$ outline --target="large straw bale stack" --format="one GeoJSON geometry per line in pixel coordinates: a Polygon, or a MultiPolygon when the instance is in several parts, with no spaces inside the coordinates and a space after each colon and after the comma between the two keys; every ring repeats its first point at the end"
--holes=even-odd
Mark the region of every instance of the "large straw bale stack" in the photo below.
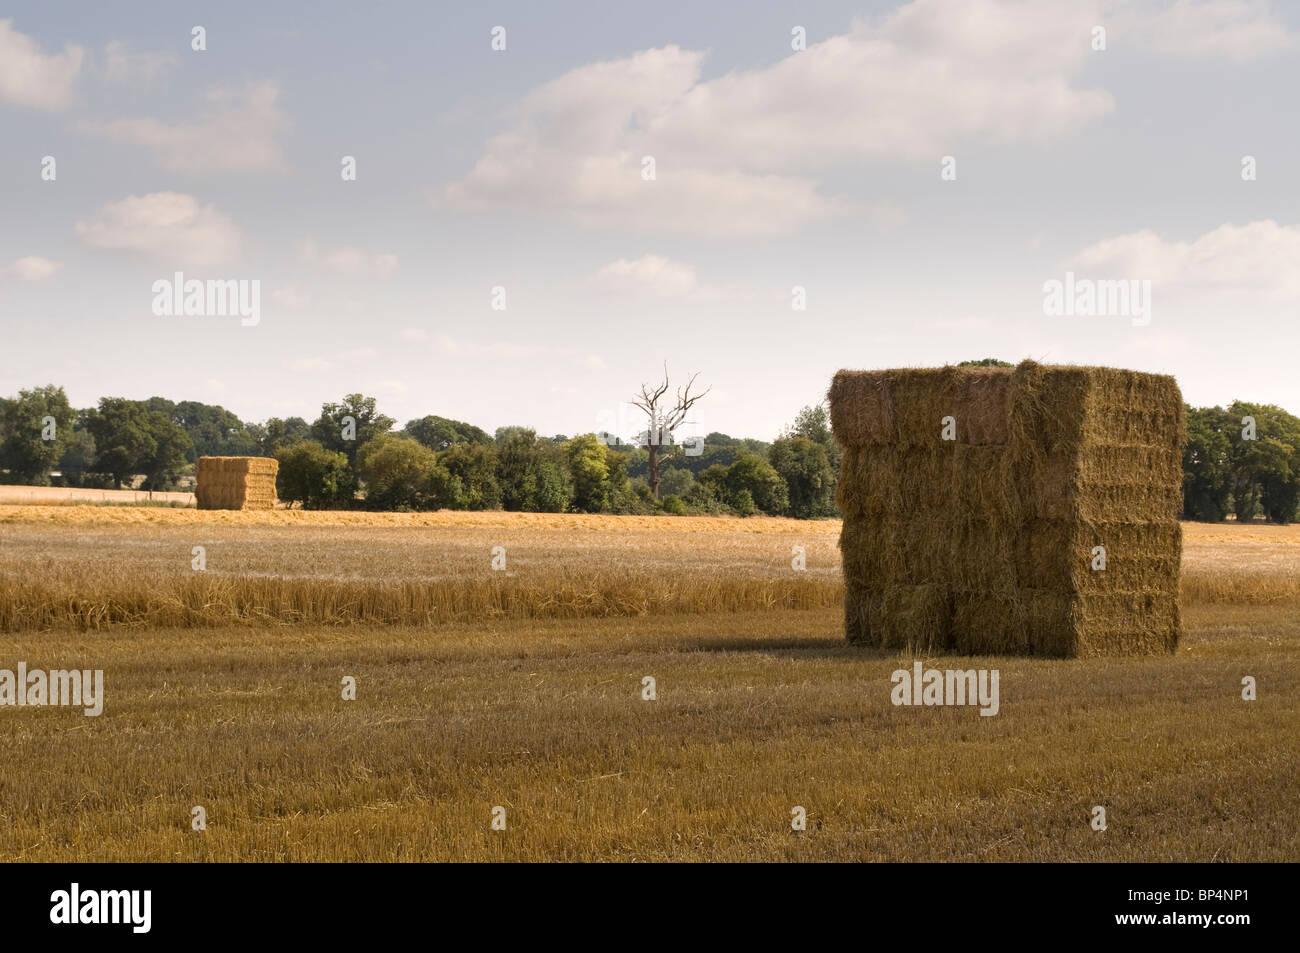
{"type": "Polygon", "coordinates": [[[1180,559],[1181,448],[1184,438],[1183,403],[1174,378],[1109,368],[1040,365],[1027,361],[1014,368],[959,367],[838,372],[830,389],[832,428],[844,451],[837,496],[844,519],[841,541],[846,588],[846,632],[848,640],[890,649],[1045,655],[1067,657],[1172,652],[1180,632],[1177,596],[1180,559]],[[941,420],[954,417],[956,440],[941,440],[941,420]],[[1093,569],[1095,546],[1105,547],[1106,569],[1093,569]]]}
{"type": "Polygon", "coordinates": [[[235,456],[202,456],[197,459],[195,500],[199,509],[272,509],[276,501],[276,479],[279,463],[275,458],[235,456]]]}

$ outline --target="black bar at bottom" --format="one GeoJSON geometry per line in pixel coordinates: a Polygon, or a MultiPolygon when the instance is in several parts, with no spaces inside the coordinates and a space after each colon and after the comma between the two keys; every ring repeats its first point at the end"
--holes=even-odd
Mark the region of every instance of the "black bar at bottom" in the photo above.
{"type": "Polygon", "coordinates": [[[140,942],[180,939],[338,941],[352,935],[370,940],[453,925],[494,939],[511,926],[540,939],[550,934],[615,929],[608,937],[676,939],[690,922],[734,937],[783,925],[847,930],[866,939],[895,928],[925,940],[989,938],[1167,936],[1181,943],[1195,934],[1220,943],[1288,931],[1291,870],[1282,865],[951,865],[655,865],[607,867],[592,865],[464,865],[304,864],[284,865],[6,865],[0,868],[0,916],[7,941],[23,936],[140,942]]]}

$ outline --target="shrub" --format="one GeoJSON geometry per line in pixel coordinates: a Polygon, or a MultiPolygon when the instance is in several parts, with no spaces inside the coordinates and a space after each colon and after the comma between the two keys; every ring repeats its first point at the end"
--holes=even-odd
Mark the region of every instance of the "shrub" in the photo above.
{"type": "Polygon", "coordinates": [[[757,507],[751,493],[748,489],[742,489],[733,494],[731,501],[731,507],[736,514],[741,517],[747,517],[753,515],[757,512],[757,507]]]}
{"type": "Polygon", "coordinates": [[[729,510],[716,491],[714,485],[696,481],[682,498],[692,513],[702,515],[716,515],[725,513],[729,510]]]}
{"type": "Polygon", "coordinates": [[[684,516],[688,513],[686,505],[681,498],[674,494],[669,494],[662,499],[662,507],[664,511],[672,515],[684,516]]]}
{"type": "Polygon", "coordinates": [[[663,495],[673,495],[684,498],[696,481],[691,471],[681,467],[666,467],[661,474],[660,491],[663,495]]]}

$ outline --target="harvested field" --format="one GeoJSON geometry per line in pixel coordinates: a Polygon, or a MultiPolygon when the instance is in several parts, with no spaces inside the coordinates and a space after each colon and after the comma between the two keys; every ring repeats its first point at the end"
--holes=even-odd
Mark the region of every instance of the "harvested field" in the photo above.
{"type": "Polygon", "coordinates": [[[98,719],[62,710],[3,710],[0,761],[23,767],[0,784],[0,860],[623,860],[1294,861],[1300,857],[1300,745],[1300,614],[1253,607],[1189,609],[1186,636],[1176,656],[1112,660],[971,659],[963,664],[1001,669],[1001,712],[986,719],[970,708],[903,709],[891,706],[889,674],[911,660],[844,643],[839,609],[672,615],[653,618],[481,623],[432,629],[407,627],[156,629],[0,635],[0,658],[48,666],[70,663],[106,669],[106,708],[98,719]],[[1243,674],[1259,679],[1260,701],[1239,700],[1243,674]],[[808,831],[792,832],[789,812],[796,804],[808,810],[808,831]],[[208,831],[189,830],[193,805],[207,809],[208,831]],[[1107,806],[1108,831],[1089,828],[1090,810],[1107,806]],[[339,699],[343,675],[357,678],[357,701],[339,699]],[[507,831],[489,830],[490,810],[506,807],[507,831]],[[657,701],[641,701],[641,678],[657,679],[657,701]]]}
{"type": "Polygon", "coordinates": [[[169,504],[179,506],[194,506],[194,494],[189,492],[155,492],[135,490],[110,490],[58,487],[46,487],[11,485],[0,485],[0,505],[24,504],[37,505],[70,505],[111,504],[116,505],[169,504]]]}
{"type": "Polygon", "coordinates": [[[1173,657],[1092,660],[963,657],[960,666],[1001,670],[1001,713],[986,719],[970,708],[894,708],[888,676],[912,658],[844,643],[836,522],[563,516],[495,513],[386,514],[52,507],[0,507],[0,598],[9,631],[0,633],[0,666],[104,668],[105,713],[89,718],[68,709],[1,708],[0,763],[22,767],[0,778],[0,860],[705,860],[1294,860],[1300,857],[1297,721],[1300,711],[1300,527],[1185,524],[1185,636],[1173,657]],[[365,621],[441,605],[450,596],[462,620],[376,625],[365,621]],[[1107,805],[1110,829],[1100,835],[1087,826],[1092,805],[1107,805]],[[1240,701],[1244,674],[1259,679],[1259,701],[1240,701]],[[507,572],[489,569],[491,546],[507,546],[507,572]],[[791,546],[807,547],[807,573],[790,570],[791,546]],[[790,831],[791,806],[808,809],[808,831],[790,831]],[[190,549],[207,546],[208,571],[190,570],[190,549]],[[607,595],[609,603],[564,602],[563,592],[607,595]],[[208,831],[189,829],[192,806],[208,810],[208,831]],[[489,830],[490,809],[507,808],[507,831],[489,830]],[[357,701],[340,700],[342,676],[357,678],[357,701]],[[641,701],[641,678],[657,679],[657,700],[641,701]]]}
{"type": "Polygon", "coordinates": [[[95,628],[117,625],[214,625],[234,622],[343,624],[357,622],[428,624],[486,619],[649,615],[658,612],[694,612],[839,605],[841,586],[835,540],[839,523],[757,519],[643,518],[499,513],[368,514],[289,511],[106,510],[99,508],[0,507],[0,569],[10,576],[0,602],[0,630],[67,625],[95,628]],[[797,544],[806,550],[807,572],[791,569],[792,550],[797,544]],[[492,548],[506,547],[506,571],[491,570],[492,548]],[[191,569],[194,546],[205,547],[206,572],[191,569]]]}
{"type": "MultiPolygon", "coordinates": [[[[0,595],[0,631],[69,626],[93,629],[116,625],[347,624],[362,622],[433,624],[503,618],[572,618],[839,606],[844,598],[838,547],[839,522],[766,519],[637,517],[455,512],[411,514],[292,511],[207,511],[140,508],[0,506],[0,569],[7,581],[0,595]],[[506,571],[491,571],[491,549],[506,547],[506,571]],[[792,547],[806,549],[806,572],[791,569],[792,547]],[[193,546],[205,547],[207,570],[191,569],[193,546]]],[[[1300,528],[1184,524],[1187,541],[1182,586],[1185,602],[1300,605],[1300,528]],[[1226,547],[1241,556],[1235,560],[1215,556],[1226,547]]]]}

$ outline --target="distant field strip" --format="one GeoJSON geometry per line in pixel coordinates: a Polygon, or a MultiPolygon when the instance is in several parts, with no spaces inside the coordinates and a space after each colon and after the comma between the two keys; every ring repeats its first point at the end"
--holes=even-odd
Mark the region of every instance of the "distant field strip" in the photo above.
{"type": "Polygon", "coordinates": [[[121,625],[199,626],[236,623],[431,624],[491,619],[569,618],[831,607],[841,602],[836,523],[770,519],[652,518],[498,513],[381,514],[271,511],[254,512],[31,506],[0,508],[0,631],[67,626],[89,629],[121,625]],[[191,569],[194,546],[205,547],[206,572],[191,569]],[[807,571],[792,569],[793,547],[804,547],[807,571]],[[492,548],[505,548],[505,571],[492,570],[492,548]]]}
{"type": "Polygon", "coordinates": [[[178,506],[186,505],[193,506],[195,501],[193,492],[154,492],[135,490],[109,490],[74,488],[0,485],[0,504],[77,505],[97,504],[134,505],[151,503],[178,506]]]}
{"type": "MultiPolygon", "coordinates": [[[[459,512],[406,514],[346,512],[258,511],[252,512],[61,505],[0,507],[0,631],[160,625],[184,627],[236,624],[435,624],[489,620],[638,616],[838,607],[843,599],[837,521],[459,512]],[[191,568],[193,547],[203,546],[207,568],[202,573],[191,568]],[[505,547],[506,570],[491,569],[493,547],[505,547]],[[806,570],[793,569],[794,547],[803,547],[806,570]]],[[[1300,530],[1291,527],[1184,524],[1185,554],[1182,584],[1184,603],[1300,605],[1300,530]]]]}

